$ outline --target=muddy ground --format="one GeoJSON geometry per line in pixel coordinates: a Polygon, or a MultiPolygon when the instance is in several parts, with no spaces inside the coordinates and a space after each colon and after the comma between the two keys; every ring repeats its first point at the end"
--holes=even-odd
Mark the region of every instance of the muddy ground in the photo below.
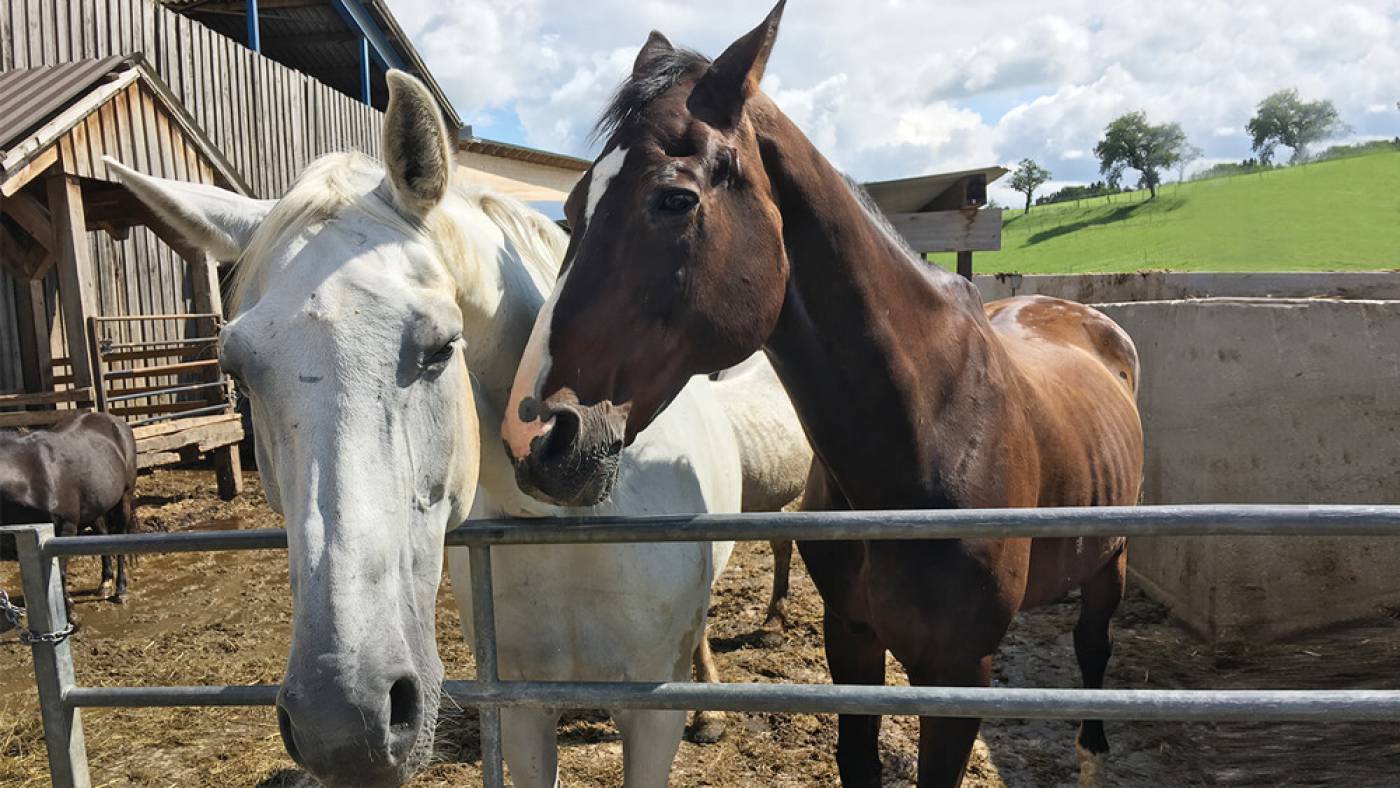
{"type": "MultiPolygon", "coordinates": [[[[77,608],[82,627],[73,639],[78,681],[87,685],[274,683],[281,675],[290,622],[286,560],[279,551],[143,557],[133,571],[131,599],[124,607],[79,593],[77,608]]],[[[1110,723],[1110,786],[1400,786],[1400,727],[1380,724],[1309,725],[1110,723]]],[[[1380,610],[1371,623],[1268,647],[1214,647],[1198,641],[1173,624],[1163,608],[1132,589],[1117,618],[1118,646],[1108,677],[1110,686],[1136,688],[1400,688],[1400,623],[1380,610]]],[[[84,719],[95,786],[284,786],[302,782],[282,748],[271,708],[85,710],[84,719]]],[[[793,625],[783,646],[765,648],[756,634],[766,601],[772,563],[765,543],[741,544],[713,600],[712,619],[719,668],[728,681],[827,682],[821,646],[819,600],[799,561],[794,563],[793,625]]],[[[683,744],[671,780],[675,786],[835,786],[833,717],[734,713],[725,739],[714,746],[683,744]]],[[[1073,786],[1076,774],[1072,722],[991,720],[985,723],[969,772],[969,786],[1073,786]]],[[[231,504],[217,500],[208,470],[162,470],[140,479],[140,515],[150,531],[278,526],[252,474],[247,493],[231,504]]],[[[47,786],[44,751],[29,656],[10,633],[0,635],[0,786],[47,786]]],[[[1077,607],[1071,601],[1021,616],[1002,648],[995,679],[1007,686],[1075,687],[1079,683],[1069,634],[1077,607]]],[[[601,713],[569,716],[560,735],[563,786],[615,786],[621,783],[620,745],[615,730],[601,713]]],[[[440,729],[438,761],[413,786],[480,785],[474,713],[448,712],[440,729]]],[[[913,719],[887,719],[882,735],[888,785],[910,785],[917,733],[913,719]]],[[[439,644],[450,677],[469,678],[474,668],[445,579],[439,607],[439,644]]],[[[73,560],[71,586],[79,591],[97,586],[97,558],[73,560]]],[[[17,571],[0,564],[0,589],[17,590],[17,571]]],[[[903,682],[901,671],[891,662],[889,680],[903,682]]]]}

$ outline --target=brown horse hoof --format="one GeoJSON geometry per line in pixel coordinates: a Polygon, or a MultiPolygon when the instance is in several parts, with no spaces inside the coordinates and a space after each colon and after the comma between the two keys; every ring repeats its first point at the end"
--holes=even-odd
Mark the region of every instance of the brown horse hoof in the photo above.
{"type": "Polygon", "coordinates": [[[692,743],[705,745],[717,743],[724,737],[725,727],[722,715],[714,713],[697,712],[686,732],[686,739],[692,743]]]}
{"type": "Polygon", "coordinates": [[[766,626],[758,631],[754,642],[761,648],[777,648],[782,646],[785,641],[785,633],[782,627],[770,628],[766,626]]]}
{"type": "Polygon", "coordinates": [[[116,604],[125,605],[128,599],[128,594],[125,592],[120,592],[109,597],[109,601],[110,601],[116,604]]]}

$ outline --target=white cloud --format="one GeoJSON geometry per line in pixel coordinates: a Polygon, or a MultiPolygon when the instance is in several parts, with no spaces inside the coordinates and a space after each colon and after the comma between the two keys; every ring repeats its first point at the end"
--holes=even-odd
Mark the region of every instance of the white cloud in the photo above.
{"type": "MultiPolygon", "coordinates": [[[[1395,136],[1400,130],[1395,74],[1400,74],[1400,0],[1319,3],[1312,0],[1176,0],[1168,4],[1146,0],[1023,0],[957,5],[894,1],[807,0],[789,5],[764,87],[833,161],[859,177],[872,179],[1035,158],[1062,182],[1083,182],[1098,177],[1092,149],[1106,123],[1120,113],[1143,108],[1153,120],[1179,122],[1210,160],[1235,160],[1250,155],[1243,128],[1257,101],[1277,89],[1296,86],[1304,96],[1330,98],[1358,136],[1395,136]]],[[[760,20],[764,8],[741,0],[569,3],[540,0],[391,0],[396,14],[468,123],[509,130],[518,118],[526,144],[589,154],[588,130],[651,28],[659,28],[673,40],[713,55],[760,20]]]]}

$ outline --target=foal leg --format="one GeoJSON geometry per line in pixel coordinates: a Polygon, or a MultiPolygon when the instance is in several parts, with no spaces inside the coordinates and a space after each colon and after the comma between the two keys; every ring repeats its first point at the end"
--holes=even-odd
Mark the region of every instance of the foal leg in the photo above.
{"type": "MultiPolygon", "coordinates": [[[[687,738],[694,743],[703,744],[717,743],[724,735],[724,713],[712,710],[695,711],[690,727],[687,731],[687,738]]],[[[693,656],[695,672],[702,683],[719,684],[721,681],[709,643],[707,626],[701,637],[693,656]]]]}
{"type": "MultiPolygon", "coordinates": [[[[99,585],[96,591],[96,596],[100,599],[105,599],[111,596],[114,581],[113,566],[113,556],[106,554],[101,554],[101,576],[99,585]]],[[[111,512],[95,521],[93,525],[93,531],[97,534],[106,536],[114,530],[109,527],[109,521],[112,517],[111,512]]]]}
{"type": "Polygon", "coordinates": [[[557,764],[557,728],[560,712],[546,709],[502,708],[501,713],[503,756],[509,768],[512,782],[518,788],[554,788],[558,785],[557,764]]]}
{"type": "Polygon", "coordinates": [[[785,605],[789,592],[790,567],[793,550],[793,541],[771,541],[770,545],[774,556],[774,570],[772,590],[763,628],[765,645],[776,646],[781,644],[787,624],[785,605]]]}
{"type": "Polygon", "coordinates": [[[612,712],[613,717],[622,733],[624,760],[624,788],[664,788],[668,783],[669,774],[683,734],[686,716],[684,711],[629,710],[612,712]]]}
{"type": "MultiPolygon", "coordinates": [[[[113,529],[113,533],[128,534],[135,533],[137,529],[134,511],[133,492],[128,492],[114,511],[115,525],[113,529]]],[[[114,600],[119,603],[125,603],[127,596],[127,579],[126,574],[127,556],[123,554],[116,557],[117,570],[116,577],[116,590],[114,600]]]]}
{"type": "MultiPolygon", "coordinates": [[[[1103,688],[1103,679],[1112,650],[1111,619],[1123,596],[1125,585],[1126,551],[1121,553],[1082,586],[1081,612],[1074,633],[1074,645],[1085,688],[1103,688]]],[[[1095,788],[1103,784],[1104,759],[1109,750],[1102,720],[1083,720],[1075,743],[1080,769],[1079,785],[1083,788],[1095,788]]]]}
{"type": "MultiPolygon", "coordinates": [[[[883,685],[885,681],[885,650],[868,626],[841,619],[828,610],[824,617],[825,647],[829,668],[834,684],[883,685]]],[[[878,737],[881,720],[880,716],[858,715],[838,715],[837,765],[842,785],[846,788],[881,788],[882,769],[878,749],[878,737]]]]}

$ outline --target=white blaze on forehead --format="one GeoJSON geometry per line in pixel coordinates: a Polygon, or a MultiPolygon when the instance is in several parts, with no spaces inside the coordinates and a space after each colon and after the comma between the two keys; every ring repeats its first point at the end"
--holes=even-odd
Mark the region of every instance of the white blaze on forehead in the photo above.
{"type": "MultiPolygon", "coordinates": [[[[532,441],[549,432],[554,422],[536,418],[526,423],[520,416],[521,403],[528,399],[538,399],[543,382],[552,365],[549,349],[550,331],[553,310],[561,293],[570,268],[566,268],[555,284],[553,291],[537,316],[531,335],[517,369],[502,426],[502,435],[514,460],[521,460],[529,454],[532,441]]],[[[590,220],[611,182],[622,169],[628,150],[619,146],[609,152],[594,164],[589,182],[583,222],[580,231],[586,233],[590,225],[590,220]]]]}
{"type": "Polygon", "coordinates": [[[519,411],[521,403],[528,398],[538,398],[540,388],[552,364],[549,349],[550,328],[554,309],[570,269],[566,269],[557,281],[550,296],[538,314],[515,376],[503,420],[502,435],[509,447],[513,459],[521,459],[529,454],[531,441],[552,429],[552,423],[536,419],[526,422],[521,419],[519,411]]]}
{"type": "Polygon", "coordinates": [[[620,172],[624,164],[628,149],[619,146],[597,161],[593,167],[587,193],[587,198],[584,216],[584,231],[586,232],[590,220],[613,178],[620,172]]]}

